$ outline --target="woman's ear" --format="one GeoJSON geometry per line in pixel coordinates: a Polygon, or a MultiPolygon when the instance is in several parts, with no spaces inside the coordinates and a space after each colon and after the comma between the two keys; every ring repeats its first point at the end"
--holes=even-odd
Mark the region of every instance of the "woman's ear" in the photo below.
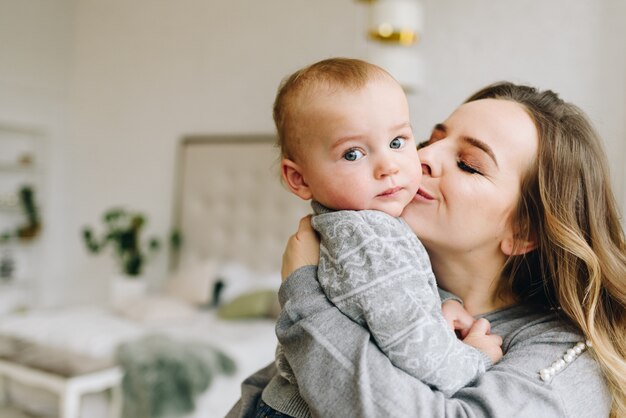
{"type": "Polygon", "coordinates": [[[310,189],[303,176],[301,167],[293,161],[289,159],[282,159],[281,164],[281,174],[284,181],[292,193],[304,200],[309,200],[313,197],[310,189]]]}
{"type": "Polygon", "coordinates": [[[512,237],[508,237],[501,241],[501,251],[508,256],[512,256],[523,255],[533,250],[538,246],[534,240],[524,240],[516,239],[512,237]]]}

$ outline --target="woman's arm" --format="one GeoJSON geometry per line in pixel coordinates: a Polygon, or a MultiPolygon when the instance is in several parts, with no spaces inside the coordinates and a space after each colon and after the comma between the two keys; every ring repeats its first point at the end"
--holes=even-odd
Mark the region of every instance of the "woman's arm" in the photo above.
{"type": "Polygon", "coordinates": [[[277,324],[277,335],[296,376],[300,392],[315,416],[390,416],[475,417],[543,416],[550,417],[577,416],[606,416],[610,404],[600,372],[593,361],[576,361],[576,367],[569,366],[550,382],[544,382],[535,375],[533,362],[546,362],[561,355],[570,343],[559,344],[527,343],[509,347],[509,351],[501,361],[471,385],[458,391],[454,396],[448,398],[393,366],[389,360],[370,339],[368,331],[347,318],[327,300],[315,278],[316,268],[310,265],[294,272],[283,284],[279,293],[283,309],[277,324]]]}

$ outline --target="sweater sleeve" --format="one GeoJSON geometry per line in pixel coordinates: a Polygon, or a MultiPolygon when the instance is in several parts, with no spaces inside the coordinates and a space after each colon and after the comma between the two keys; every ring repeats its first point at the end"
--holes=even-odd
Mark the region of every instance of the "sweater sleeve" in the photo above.
{"type": "Polygon", "coordinates": [[[448,300],[453,300],[458,302],[462,305],[463,305],[463,301],[457,296],[452,293],[447,291],[440,288],[437,288],[438,293],[442,303],[448,300]]]}
{"type": "Polygon", "coordinates": [[[562,394],[567,394],[572,399],[592,399],[576,407],[575,416],[607,416],[610,401],[601,374],[593,361],[581,362],[575,361],[577,367],[569,366],[550,382],[540,380],[534,365],[562,355],[569,342],[555,343],[550,340],[533,343],[532,339],[525,339],[523,344],[511,345],[503,359],[471,384],[459,390],[452,396],[447,396],[395,367],[370,339],[369,332],[343,315],[324,295],[315,279],[316,269],[310,266],[299,269],[284,283],[279,293],[283,309],[277,324],[277,334],[298,381],[300,393],[309,406],[313,416],[408,416],[449,417],[505,417],[514,416],[531,417],[540,416],[563,417],[572,415],[562,394]],[[583,377],[586,385],[578,384],[583,377]]]}
{"type": "Polygon", "coordinates": [[[273,362],[248,377],[241,383],[241,396],[226,415],[225,418],[240,418],[253,417],[257,407],[258,402],[261,398],[262,391],[268,384],[277,371],[274,363],[273,362]]]}
{"type": "Polygon", "coordinates": [[[476,349],[460,341],[446,323],[441,312],[441,303],[428,256],[424,248],[404,221],[380,211],[369,210],[351,211],[344,210],[322,213],[314,216],[311,224],[320,235],[321,241],[320,261],[317,278],[326,296],[343,314],[368,329],[379,347],[397,367],[448,395],[465,386],[485,371],[491,364],[489,358],[476,349]]]}

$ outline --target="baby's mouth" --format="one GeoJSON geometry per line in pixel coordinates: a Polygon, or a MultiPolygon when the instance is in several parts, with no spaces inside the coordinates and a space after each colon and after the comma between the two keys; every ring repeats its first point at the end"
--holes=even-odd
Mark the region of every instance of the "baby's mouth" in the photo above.
{"type": "Polygon", "coordinates": [[[402,187],[396,187],[388,189],[382,193],[381,192],[378,196],[384,197],[385,196],[389,196],[394,194],[402,190],[402,187]]]}

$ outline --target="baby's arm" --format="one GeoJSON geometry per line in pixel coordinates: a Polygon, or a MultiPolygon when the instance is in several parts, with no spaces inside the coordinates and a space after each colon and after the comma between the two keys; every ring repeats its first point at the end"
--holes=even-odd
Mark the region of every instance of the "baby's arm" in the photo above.
{"type": "Polygon", "coordinates": [[[464,342],[479,350],[489,357],[493,365],[500,360],[503,354],[501,348],[502,340],[499,336],[490,334],[490,323],[485,319],[475,320],[457,300],[449,299],[442,302],[442,314],[448,325],[464,342]]]}
{"type": "Polygon", "coordinates": [[[441,304],[426,252],[403,221],[376,211],[341,211],[314,215],[312,223],[321,238],[321,254],[318,272],[318,280],[327,296],[343,313],[359,324],[367,326],[377,344],[396,366],[446,394],[452,394],[484,372],[491,363],[487,357],[474,348],[459,341],[453,331],[449,329],[441,313],[441,304]]]}

